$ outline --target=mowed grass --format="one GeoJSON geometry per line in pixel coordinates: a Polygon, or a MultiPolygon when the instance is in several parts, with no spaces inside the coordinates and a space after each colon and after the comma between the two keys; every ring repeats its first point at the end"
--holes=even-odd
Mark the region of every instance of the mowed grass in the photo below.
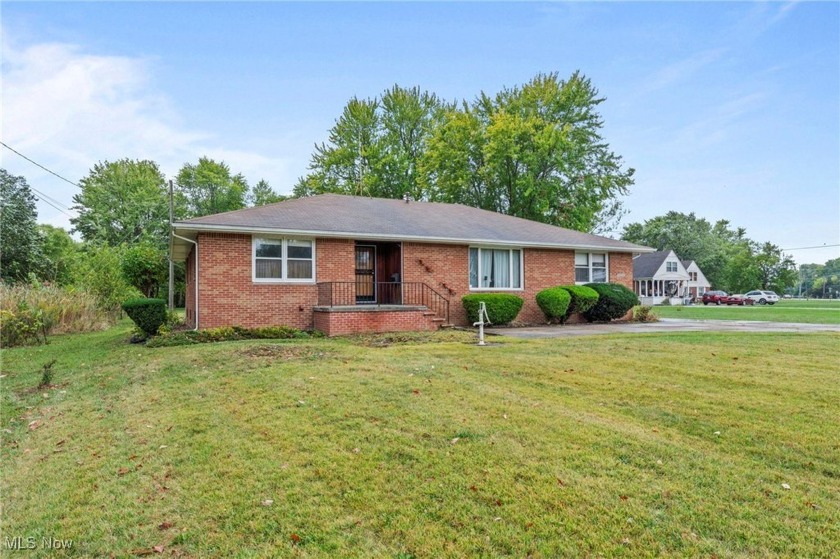
{"type": "Polygon", "coordinates": [[[710,320],[735,320],[825,324],[840,324],[840,300],[782,300],[773,305],[734,306],[720,305],[711,305],[705,306],[701,304],[686,306],[654,306],[654,313],[663,318],[676,318],[710,320]]]}
{"type": "Polygon", "coordinates": [[[697,333],[524,341],[495,337],[493,347],[476,347],[473,334],[459,333],[285,342],[254,341],[152,349],[125,344],[130,328],[124,322],[108,332],[54,337],[48,346],[3,351],[2,462],[3,537],[70,538],[75,545],[67,551],[34,550],[26,556],[132,557],[162,551],[161,556],[180,557],[829,557],[840,555],[840,384],[838,376],[839,335],[697,333]],[[36,390],[42,364],[55,358],[55,388],[36,390]]]}

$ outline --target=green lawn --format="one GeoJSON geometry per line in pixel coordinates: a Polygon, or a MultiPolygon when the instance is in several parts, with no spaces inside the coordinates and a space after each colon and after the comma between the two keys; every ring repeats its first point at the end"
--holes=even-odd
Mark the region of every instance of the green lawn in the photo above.
{"type": "MultiPolygon", "coordinates": [[[[471,334],[456,332],[412,336],[272,342],[266,340],[152,349],[125,344],[130,327],[124,323],[105,333],[55,337],[49,346],[2,351],[2,472],[3,536],[71,538],[71,551],[36,550],[27,556],[132,557],[162,549],[163,556],[186,557],[829,557],[840,555],[839,335],[697,333],[524,341],[493,337],[494,346],[478,348],[471,334]],[[56,358],[54,388],[36,389],[42,363],[56,358]]],[[[24,556],[4,548],[3,556],[24,556]]]]}
{"type": "Polygon", "coordinates": [[[722,305],[718,306],[714,305],[668,306],[660,306],[654,307],[654,312],[660,317],[669,318],[765,321],[799,323],[840,324],[840,300],[783,300],[774,305],[732,306],[722,305]]]}

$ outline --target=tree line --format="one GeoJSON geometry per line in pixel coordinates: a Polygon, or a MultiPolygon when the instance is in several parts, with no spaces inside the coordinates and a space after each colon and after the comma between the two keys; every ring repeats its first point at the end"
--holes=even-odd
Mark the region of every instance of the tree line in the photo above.
{"type": "MultiPolygon", "coordinates": [[[[0,168],[0,235],[3,241],[0,250],[0,278],[4,283],[39,282],[83,288],[95,292],[106,307],[114,308],[135,289],[146,296],[164,296],[167,282],[167,262],[169,231],[169,185],[156,162],[145,160],[122,159],[97,163],[79,183],[80,191],[74,195],[72,208],[78,214],[69,220],[82,241],[77,241],[65,229],[37,223],[36,199],[24,177],[12,175],[0,168]]],[[[195,164],[185,164],[176,175],[173,200],[174,218],[178,220],[276,202],[284,199],[263,179],[251,188],[241,173],[233,173],[227,164],[203,157],[195,164]]],[[[183,302],[184,286],[184,267],[180,264],[176,266],[176,301],[183,302]]]]}
{"type": "Polygon", "coordinates": [[[794,261],[777,246],[768,242],[759,242],[749,239],[744,228],[733,228],[727,219],[712,223],[691,213],[687,214],[672,211],[645,221],[628,224],[623,228],[622,239],[662,250],[673,250],[679,258],[696,262],[714,289],[737,293],[758,289],[773,290],[781,294],[796,284],[798,277],[794,261]]]}

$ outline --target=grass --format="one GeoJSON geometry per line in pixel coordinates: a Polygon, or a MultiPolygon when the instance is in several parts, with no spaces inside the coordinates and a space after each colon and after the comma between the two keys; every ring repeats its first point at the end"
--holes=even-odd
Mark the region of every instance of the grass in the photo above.
{"type": "Polygon", "coordinates": [[[3,536],[73,538],[70,551],[34,550],[34,556],[127,557],[155,553],[178,557],[713,557],[831,557],[840,554],[840,461],[836,334],[696,333],[522,341],[498,337],[492,347],[476,348],[473,334],[455,332],[297,341],[249,341],[154,349],[125,344],[131,328],[125,321],[107,332],[58,336],[48,346],[4,350],[2,389],[3,536]],[[44,364],[56,358],[51,387],[38,389],[44,364]]]}
{"type": "Polygon", "coordinates": [[[675,318],[717,320],[736,320],[828,324],[840,324],[840,300],[782,300],[774,305],[732,306],[721,305],[663,306],[654,307],[654,313],[663,318],[675,318]]]}

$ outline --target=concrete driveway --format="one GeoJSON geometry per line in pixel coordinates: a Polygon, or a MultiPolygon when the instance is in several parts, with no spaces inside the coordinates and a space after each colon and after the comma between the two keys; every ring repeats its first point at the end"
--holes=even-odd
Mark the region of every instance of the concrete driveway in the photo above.
{"type": "Polygon", "coordinates": [[[693,332],[700,331],[771,332],[794,332],[798,333],[819,332],[840,332],[840,325],[791,323],[756,321],[698,320],[664,318],[654,323],[633,323],[629,322],[602,324],[576,324],[513,328],[489,328],[485,331],[492,334],[530,339],[605,334],[628,333],[693,332]]]}

